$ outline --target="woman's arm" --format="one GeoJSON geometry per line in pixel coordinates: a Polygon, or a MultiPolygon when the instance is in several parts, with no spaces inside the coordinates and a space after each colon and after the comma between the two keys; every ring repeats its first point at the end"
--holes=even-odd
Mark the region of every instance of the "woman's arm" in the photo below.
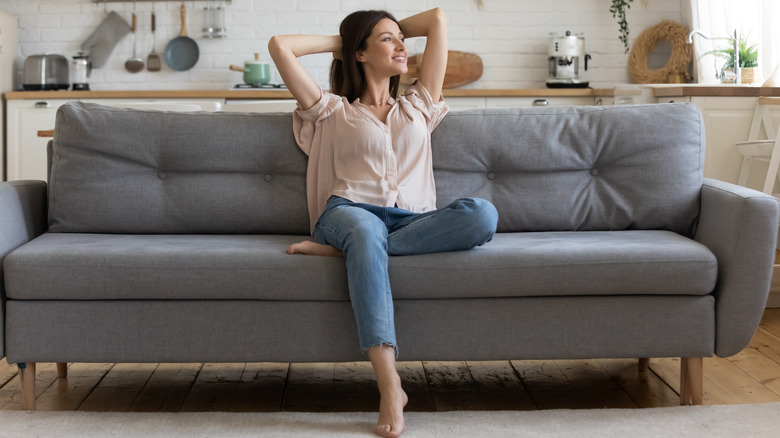
{"type": "Polygon", "coordinates": [[[302,109],[309,109],[321,99],[321,90],[315,81],[302,65],[297,58],[304,55],[320,53],[334,52],[341,53],[341,36],[292,35],[272,36],[268,45],[270,54],[285,84],[302,109]]]}
{"type": "Polygon", "coordinates": [[[448,42],[447,21],[444,11],[438,7],[404,19],[398,23],[405,38],[427,36],[427,41],[420,69],[420,76],[419,80],[436,102],[440,99],[447,62],[448,42]]]}

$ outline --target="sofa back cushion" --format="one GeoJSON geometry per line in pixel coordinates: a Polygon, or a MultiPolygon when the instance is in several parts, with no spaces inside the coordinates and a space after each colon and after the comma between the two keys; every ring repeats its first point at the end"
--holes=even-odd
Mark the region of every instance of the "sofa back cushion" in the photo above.
{"type": "MultiPolygon", "coordinates": [[[[307,158],[294,143],[290,113],[182,113],[112,108],[94,104],[71,102],[58,110],[51,160],[49,196],[49,229],[53,232],[126,233],[255,233],[308,234],[309,226],[305,189],[307,158]]],[[[690,235],[698,214],[704,152],[703,126],[699,110],[692,104],[660,104],[656,105],[468,110],[450,112],[433,134],[434,167],[439,207],[462,196],[479,196],[494,202],[499,212],[499,231],[665,229],[690,235]]]]}
{"type": "Polygon", "coordinates": [[[89,103],[71,102],[62,106],[57,113],[49,179],[49,229],[53,232],[130,233],[263,233],[308,234],[309,225],[305,193],[306,157],[293,141],[291,114],[182,113],[112,108],[89,103]]]}
{"type": "Polygon", "coordinates": [[[499,231],[537,231],[663,229],[691,236],[698,216],[705,146],[703,119],[694,104],[653,104],[647,105],[594,106],[472,110],[449,113],[433,134],[433,158],[439,206],[465,194],[492,200],[499,212],[499,231]]]}

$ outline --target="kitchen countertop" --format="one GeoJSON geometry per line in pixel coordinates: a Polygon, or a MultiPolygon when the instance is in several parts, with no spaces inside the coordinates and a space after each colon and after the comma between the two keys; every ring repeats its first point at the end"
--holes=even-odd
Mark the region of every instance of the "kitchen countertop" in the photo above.
{"type": "MultiPolygon", "coordinates": [[[[5,99],[90,99],[113,98],[138,99],[163,98],[206,98],[248,100],[275,99],[291,99],[292,97],[288,90],[280,89],[226,89],[224,90],[138,90],[56,91],[14,91],[5,93],[5,99]]],[[[726,85],[670,84],[629,84],[641,87],[649,87],[653,89],[653,97],[705,96],[780,96],[780,87],[762,87],[726,85]]],[[[444,97],[551,97],[614,96],[614,89],[559,89],[538,88],[534,89],[444,89],[444,97]]]]}
{"type": "Polygon", "coordinates": [[[670,97],[693,96],[741,96],[746,97],[769,96],[780,96],[780,87],[758,87],[746,85],[723,85],[675,84],[649,84],[646,86],[653,87],[653,97],[670,97]]]}
{"type": "MultiPolygon", "coordinates": [[[[212,98],[246,100],[259,99],[291,99],[292,97],[288,90],[272,89],[227,89],[225,90],[123,90],[109,91],[105,90],[91,91],[14,91],[5,93],[5,98],[10,100],[15,99],[88,99],[111,98],[212,98]]],[[[448,89],[444,90],[445,97],[534,97],[538,96],[551,97],[560,96],[564,97],[581,96],[613,96],[613,89],[544,89],[448,89]]]]}

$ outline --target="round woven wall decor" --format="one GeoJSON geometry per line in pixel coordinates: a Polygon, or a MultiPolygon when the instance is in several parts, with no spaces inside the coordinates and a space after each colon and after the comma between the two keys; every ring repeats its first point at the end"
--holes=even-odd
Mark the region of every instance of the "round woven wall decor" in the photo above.
{"type": "Polygon", "coordinates": [[[688,72],[688,64],[692,61],[693,55],[692,45],[686,43],[688,29],[681,24],[671,20],[665,20],[655,26],[647,29],[641,33],[634,44],[629,56],[628,69],[633,80],[637,83],[667,83],[668,73],[688,72]],[[653,71],[648,68],[648,56],[660,41],[669,41],[672,46],[672,53],[666,64],[660,68],[653,71]]]}

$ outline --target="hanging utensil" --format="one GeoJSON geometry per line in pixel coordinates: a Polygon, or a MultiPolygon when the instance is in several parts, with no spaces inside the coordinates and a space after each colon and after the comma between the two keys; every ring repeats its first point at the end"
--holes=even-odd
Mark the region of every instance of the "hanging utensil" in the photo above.
{"type": "Polygon", "coordinates": [[[167,45],[164,54],[165,60],[169,67],[177,71],[184,71],[193,67],[197,62],[199,55],[199,49],[197,43],[192,39],[187,36],[186,23],[186,7],[183,2],[180,9],[181,26],[181,30],[178,36],[170,41],[167,45]]]}
{"type": "Polygon", "coordinates": [[[126,70],[132,73],[136,73],[144,69],[144,64],[143,60],[137,57],[136,50],[136,40],[137,18],[134,11],[132,14],[132,23],[133,49],[133,54],[132,58],[128,59],[125,64],[126,70]]]}
{"type": "Polygon", "coordinates": [[[161,64],[159,55],[155,52],[156,38],[156,18],[154,10],[154,2],[153,4],[153,9],[151,14],[151,18],[152,44],[152,49],[151,53],[147,56],[147,70],[152,71],[161,71],[161,64]]]}

